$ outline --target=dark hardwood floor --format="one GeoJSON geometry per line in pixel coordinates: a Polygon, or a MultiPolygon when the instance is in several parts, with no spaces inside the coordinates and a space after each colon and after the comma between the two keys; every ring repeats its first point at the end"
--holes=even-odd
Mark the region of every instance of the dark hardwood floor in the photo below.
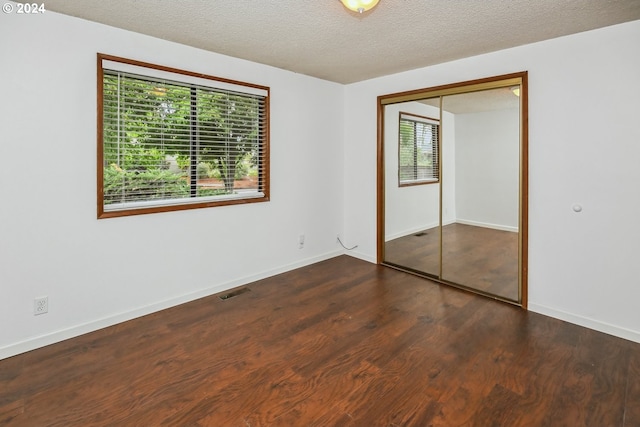
{"type": "Polygon", "coordinates": [[[396,270],[343,256],[250,284],[250,291],[225,300],[212,296],[50,346],[0,361],[0,426],[300,426],[640,426],[640,345],[524,310],[511,305],[436,284],[396,270]]]}
{"type": "MultiPolygon", "coordinates": [[[[442,278],[447,281],[459,284],[513,301],[519,301],[518,284],[518,233],[456,223],[443,226],[442,235],[443,253],[442,278]]],[[[434,228],[388,241],[385,245],[385,261],[399,266],[403,266],[416,271],[438,275],[440,259],[439,251],[440,237],[438,228],[434,228]]]]}

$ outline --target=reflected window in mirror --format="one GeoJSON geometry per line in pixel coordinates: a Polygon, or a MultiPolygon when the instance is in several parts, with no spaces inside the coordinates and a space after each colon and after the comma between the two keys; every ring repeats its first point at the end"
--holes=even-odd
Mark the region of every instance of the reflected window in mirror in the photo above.
{"type": "Polygon", "coordinates": [[[440,123],[438,119],[403,112],[399,113],[399,138],[398,169],[399,187],[405,186],[435,183],[439,183],[439,133],[440,123]]]}

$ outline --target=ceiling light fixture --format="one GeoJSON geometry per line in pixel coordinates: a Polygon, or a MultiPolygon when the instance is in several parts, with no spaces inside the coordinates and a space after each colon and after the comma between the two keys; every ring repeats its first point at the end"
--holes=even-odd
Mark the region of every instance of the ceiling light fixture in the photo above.
{"type": "Polygon", "coordinates": [[[520,86],[514,86],[509,89],[513,92],[513,94],[518,97],[520,96],[520,86]]]}
{"type": "Polygon", "coordinates": [[[371,9],[376,6],[379,0],[340,0],[346,8],[356,12],[362,13],[371,9]]]}

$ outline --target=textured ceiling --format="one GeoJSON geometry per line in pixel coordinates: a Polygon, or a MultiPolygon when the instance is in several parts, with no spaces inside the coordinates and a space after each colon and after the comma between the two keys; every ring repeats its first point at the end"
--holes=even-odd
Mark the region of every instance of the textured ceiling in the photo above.
{"type": "Polygon", "coordinates": [[[337,0],[108,0],[46,0],[46,9],[192,46],[340,83],[349,83],[588,30],[640,19],[640,0],[381,0],[376,8],[361,15],[349,11],[337,0]]]}

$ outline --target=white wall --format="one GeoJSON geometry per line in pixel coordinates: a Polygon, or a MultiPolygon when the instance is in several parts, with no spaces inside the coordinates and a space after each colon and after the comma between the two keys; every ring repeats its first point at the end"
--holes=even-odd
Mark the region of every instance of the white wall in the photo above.
{"type": "Polygon", "coordinates": [[[519,207],[518,199],[519,189],[519,152],[520,118],[519,109],[496,110],[455,115],[456,177],[455,193],[457,212],[457,220],[462,223],[511,231],[518,231],[519,207]]]}
{"type": "Polygon", "coordinates": [[[0,354],[1,358],[104,326],[342,253],[335,241],[337,233],[343,233],[343,110],[344,86],[49,12],[42,15],[0,14],[0,119],[0,354]],[[271,87],[271,202],[265,203],[97,220],[96,214],[96,52],[105,53],[271,87]],[[33,316],[33,298],[49,296],[49,314],[33,316]],[[306,248],[297,249],[298,234],[306,233],[306,248]]]}
{"type": "Polygon", "coordinates": [[[638,100],[640,96],[640,20],[628,23],[353,84],[346,87],[345,112],[345,163],[352,166],[345,185],[345,227],[348,241],[358,245],[358,256],[364,259],[376,260],[376,97],[380,95],[526,70],[529,74],[529,309],[640,342],[640,265],[637,261],[640,232],[640,198],[637,193],[640,180],[640,127],[638,123],[638,100]],[[576,203],[582,205],[583,211],[576,214],[571,208],[576,203]]]}

